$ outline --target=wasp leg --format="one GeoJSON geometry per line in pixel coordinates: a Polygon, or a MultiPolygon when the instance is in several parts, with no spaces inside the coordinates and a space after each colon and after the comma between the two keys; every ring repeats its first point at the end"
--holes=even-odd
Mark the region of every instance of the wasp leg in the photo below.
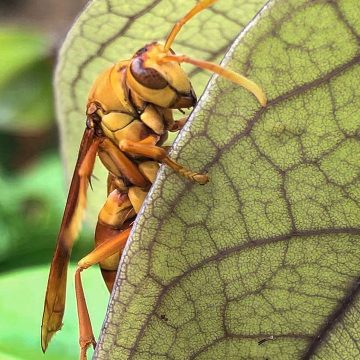
{"type": "Polygon", "coordinates": [[[105,241],[97,247],[90,253],[78,262],[78,267],[75,273],[75,287],[77,303],[79,326],[79,342],[81,350],[80,355],[80,360],[86,360],[86,351],[91,344],[95,348],[96,344],[88,311],[80,274],[83,270],[108,258],[113,255],[122,251],[125,245],[131,229],[130,227],[111,238],[105,241]]]}
{"type": "Polygon", "coordinates": [[[44,309],[41,328],[41,344],[43,352],[45,352],[49,342],[54,334],[61,329],[65,306],[66,290],[67,269],[73,244],[78,233],[86,204],[86,194],[96,157],[98,147],[100,139],[94,138],[94,132],[90,129],[86,129],[84,133],[74,174],[72,179],[62,222],[57,241],[56,249],[50,270],[45,299],[44,309]]]}
{"type": "Polygon", "coordinates": [[[117,189],[121,192],[126,193],[128,188],[128,187],[122,179],[114,176],[114,175],[110,173],[108,174],[107,183],[107,194],[109,195],[113,190],[117,189]]]}
{"type": "Polygon", "coordinates": [[[147,145],[144,141],[140,142],[136,142],[129,140],[124,139],[120,143],[120,150],[131,154],[143,156],[154,159],[167,165],[177,172],[181,175],[191,180],[200,184],[206,184],[209,180],[207,174],[200,174],[187,169],[168,157],[166,150],[160,147],[153,145],[147,145]]]}
{"type": "Polygon", "coordinates": [[[181,130],[187,121],[188,119],[188,117],[185,117],[175,121],[174,122],[169,130],[171,132],[175,132],[181,130]]]}
{"type": "MultiPolygon", "coordinates": [[[[148,189],[144,189],[136,186],[131,186],[128,190],[128,196],[132,206],[133,210],[138,214],[143,203],[148,193],[148,189]]],[[[158,162],[152,161],[145,161],[139,164],[139,169],[144,176],[152,183],[155,181],[159,166],[158,162]]]]}
{"type": "MultiPolygon", "coordinates": [[[[91,345],[96,345],[88,312],[80,274],[83,270],[96,263],[100,263],[101,270],[107,287],[111,291],[114,282],[116,270],[118,266],[120,255],[126,243],[131,228],[122,231],[123,226],[136,215],[132,205],[127,194],[115,188],[109,195],[104,205],[100,211],[95,233],[95,249],[89,254],[79,261],[75,276],[75,286],[78,312],[79,328],[80,359],[85,360],[87,348],[91,345]]],[[[109,181],[114,183],[115,187],[117,182],[113,177],[109,181]]]]}
{"type": "Polygon", "coordinates": [[[139,169],[142,174],[152,183],[154,183],[157,174],[159,169],[159,165],[158,162],[154,161],[144,161],[139,164],[139,169]]]}
{"type": "Polygon", "coordinates": [[[101,160],[107,169],[113,174],[118,177],[124,177],[136,186],[145,187],[149,185],[148,181],[144,177],[139,170],[136,164],[130,159],[110,140],[105,138],[100,144],[98,153],[101,160]]]}
{"type": "Polygon", "coordinates": [[[78,267],[75,273],[75,287],[77,304],[77,308],[79,324],[79,333],[80,355],[80,360],[86,360],[86,351],[91,344],[95,350],[96,344],[93,332],[90,318],[86,304],[86,302],[82,284],[80,274],[83,269],[78,267]]]}

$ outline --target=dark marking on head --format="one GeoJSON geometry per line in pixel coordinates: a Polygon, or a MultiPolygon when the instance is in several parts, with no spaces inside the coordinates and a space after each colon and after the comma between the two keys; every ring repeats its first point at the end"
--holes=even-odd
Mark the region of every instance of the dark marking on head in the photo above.
{"type": "Polygon", "coordinates": [[[150,89],[162,89],[166,87],[168,83],[164,77],[156,70],[152,68],[148,68],[144,67],[144,62],[141,57],[133,58],[130,68],[130,70],[135,79],[142,85],[150,89]]]}
{"type": "Polygon", "coordinates": [[[136,51],[135,55],[132,57],[134,58],[138,57],[142,55],[148,51],[152,46],[157,44],[157,42],[153,42],[148,44],[147,44],[143,47],[136,51]]]}

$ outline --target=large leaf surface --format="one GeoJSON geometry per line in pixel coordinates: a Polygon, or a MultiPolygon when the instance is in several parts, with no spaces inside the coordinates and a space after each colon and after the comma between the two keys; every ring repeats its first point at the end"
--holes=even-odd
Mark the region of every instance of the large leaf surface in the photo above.
{"type": "MultiPolygon", "coordinates": [[[[136,51],[147,43],[156,40],[164,40],[174,23],[195,4],[194,0],[179,1],[173,0],[138,0],[134,1],[120,0],[92,0],[72,28],[62,48],[57,69],[56,84],[57,111],[61,135],[61,141],[65,164],[68,175],[72,174],[79,144],[85,125],[85,110],[87,95],[94,80],[101,71],[120,60],[131,58],[136,51]]],[[[173,46],[176,53],[184,53],[193,57],[213,61],[219,61],[242,27],[246,25],[261,7],[265,0],[226,0],[219,3],[200,14],[182,29],[173,46]]],[[[106,189],[105,182],[94,182],[95,192],[90,195],[89,214],[92,220],[95,220],[100,207],[104,200],[106,189]]],[[[196,94],[201,94],[210,75],[203,71],[199,71],[190,66],[184,66],[190,73],[196,94]]],[[[105,179],[106,174],[103,166],[98,166],[95,171],[96,178],[105,179]]]]}
{"type": "Polygon", "coordinates": [[[96,358],[104,359],[359,359],[360,192],[360,87],[360,6],[358,0],[272,0],[239,38],[224,63],[258,81],[265,88],[270,100],[267,109],[261,109],[250,94],[224,80],[217,79],[210,84],[186,128],[176,142],[172,155],[182,163],[196,170],[207,170],[212,181],[204,187],[191,184],[164,167],[146,202],[124,256],[96,358]],[[274,338],[259,345],[258,341],[269,337],[274,338]]]}

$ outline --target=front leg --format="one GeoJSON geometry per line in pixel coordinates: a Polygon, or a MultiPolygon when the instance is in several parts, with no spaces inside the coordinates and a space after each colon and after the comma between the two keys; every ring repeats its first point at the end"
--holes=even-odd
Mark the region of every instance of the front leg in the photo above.
{"type": "Polygon", "coordinates": [[[175,132],[181,130],[187,121],[188,119],[188,117],[184,117],[178,120],[175,120],[172,125],[169,129],[170,132],[175,132]]]}
{"type": "Polygon", "coordinates": [[[99,149],[98,154],[101,160],[104,165],[109,171],[111,173],[117,177],[121,178],[122,177],[126,178],[130,183],[140,187],[146,187],[150,184],[147,180],[139,170],[137,165],[134,161],[130,159],[109,139],[105,138],[99,145],[99,149]]]}
{"type": "Polygon", "coordinates": [[[173,111],[170,109],[160,109],[152,105],[147,105],[140,117],[141,121],[144,123],[158,135],[162,135],[167,130],[173,132],[180,131],[188,119],[188,116],[181,118],[178,120],[174,120],[173,115],[173,111]]]}
{"type": "Polygon", "coordinates": [[[169,158],[165,149],[162,148],[155,145],[151,145],[146,142],[146,138],[140,142],[136,142],[129,140],[122,140],[119,145],[121,151],[132,154],[142,156],[156,160],[163,163],[167,165],[181,175],[189,179],[202,185],[207,183],[209,180],[208,175],[204,174],[197,173],[187,169],[173,160],[169,158]]]}

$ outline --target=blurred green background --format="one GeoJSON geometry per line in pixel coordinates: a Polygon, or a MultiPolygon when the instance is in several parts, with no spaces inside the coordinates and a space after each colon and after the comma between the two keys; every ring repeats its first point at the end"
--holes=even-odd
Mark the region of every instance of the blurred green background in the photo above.
{"type": "MultiPolygon", "coordinates": [[[[67,305],[63,330],[54,337],[45,356],[40,349],[40,328],[48,271],[64,206],[67,186],[61,164],[58,135],[55,118],[52,79],[58,50],[68,29],[85,4],[86,0],[1,0],[0,5],[0,228],[0,360],[21,359],[78,359],[77,322],[72,278],[76,262],[91,249],[93,239],[92,230],[84,228],[81,236],[74,249],[72,258],[74,262],[69,273],[67,305]]],[[[98,269],[94,267],[83,274],[84,284],[96,337],[99,332],[106,309],[108,294],[98,269]]]]}

